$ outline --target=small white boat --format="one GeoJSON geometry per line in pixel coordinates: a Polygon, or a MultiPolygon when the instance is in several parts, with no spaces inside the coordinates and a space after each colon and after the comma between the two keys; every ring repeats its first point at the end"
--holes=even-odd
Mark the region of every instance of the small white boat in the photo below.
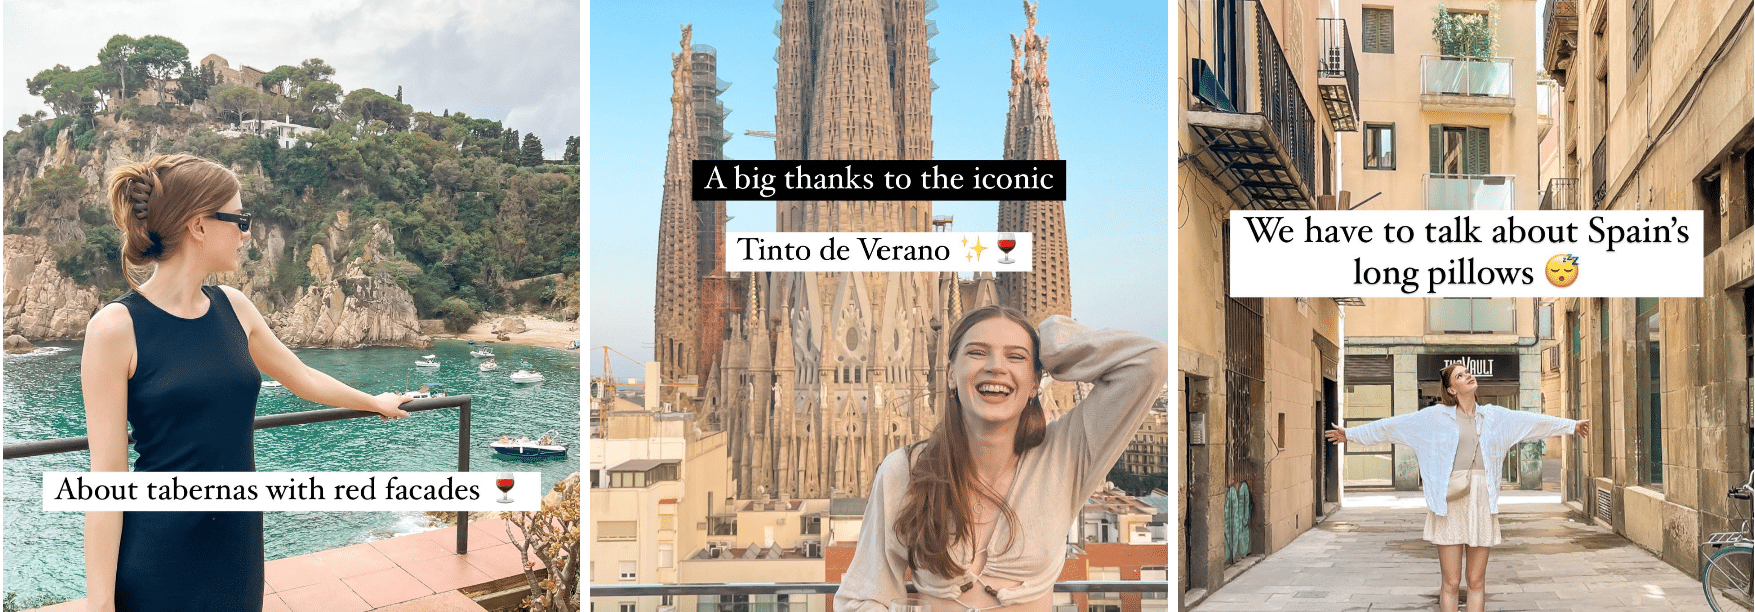
{"type": "Polygon", "coordinates": [[[569,448],[555,439],[555,431],[551,430],[537,440],[533,440],[527,436],[520,436],[514,439],[506,434],[488,445],[500,454],[528,457],[548,457],[559,456],[564,457],[569,448]]]}
{"type": "Polygon", "coordinates": [[[277,381],[271,380],[261,381],[261,387],[266,388],[276,388],[283,387],[283,384],[277,381]]]}
{"type": "Polygon", "coordinates": [[[443,396],[447,395],[441,383],[425,383],[420,389],[412,391],[406,391],[402,393],[403,396],[413,399],[425,399],[437,396],[443,396]]]}
{"type": "Polygon", "coordinates": [[[485,372],[497,370],[498,366],[496,362],[490,361],[484,362],[478,365],[478,370],[481,372],[485,372]]]}
{"type": "Polygon", "coordinates": [[[429,354],[424,356],[415,362],[415,367],[440,367],[440,363],[436,361],[436,355],[429,354]]]}
{"type": "Polygon", "coordinates": [[[541,382],[546,378],[538,372],[522,369],[509,376],[513,383],[528,383],[541,382]]]}
{"type": "Polygon", "coordinates": [[[478,350],[469,352],[472,357],[483,358],[490,358],[495,356],[491,349],[484,347],[478,350]]]}

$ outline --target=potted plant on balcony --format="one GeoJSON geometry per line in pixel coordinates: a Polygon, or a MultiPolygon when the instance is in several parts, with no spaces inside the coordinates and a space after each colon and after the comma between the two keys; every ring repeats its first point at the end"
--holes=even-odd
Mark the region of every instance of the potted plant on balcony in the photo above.
{"type": "Polygon", "coordinates": [[[1433,38],[1439,43],[1442,60],[1461,60],[1455,65],[1456,93],[1467,95],[1477,95],[1485,93],[1475,86],[1477,73],[1490,78],[1497,68],[1491,62],[1498,52],[1498,43],[1495,36],[1500,16],[1500,5],[1496,1],[1487,3],[1487,13],[1453,12],[1441,3],[1435,7],[1433,38]]]}

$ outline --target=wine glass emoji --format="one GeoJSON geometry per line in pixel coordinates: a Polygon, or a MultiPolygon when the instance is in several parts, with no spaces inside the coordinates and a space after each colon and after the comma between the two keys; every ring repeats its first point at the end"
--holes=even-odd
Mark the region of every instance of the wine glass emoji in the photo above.
{"type": "Polygon", "coordinates": [[[502,492],[502,497],[497,501],[500,503],[512,503],[513,501],[509,496],[509,492],[513,487],[515,483],[514,474],[509,472],[501,472],[496,474],[496,485],[502,492]]]}
{"type": "Polygon", "coordinates": [[[1004,255],[999,261],[999,263],[1006,264],[1010,264],[1015,262],[1009,256],[1009,252],[1013,250],[1016,245],[1015,234],[1010,232],[1004,232],[999,234],[998,246],[1004,255]]]}

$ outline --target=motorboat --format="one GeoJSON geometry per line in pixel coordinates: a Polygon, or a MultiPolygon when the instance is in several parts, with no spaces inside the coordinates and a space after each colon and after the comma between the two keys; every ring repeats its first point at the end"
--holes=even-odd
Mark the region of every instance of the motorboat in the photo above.
{"type": "Polygon", "coordinates": [[[495,356],[491,349],[484,346],[478,350],[470,351],[470,356],[478,358],[490,358],[495,356]]]}
{"type": "Polygon", "coordinates": [[[500,454],[527,457],[565,457],[569,447],[555,439],[556,433],[553,429],[539,438],[534,440],[527,436],[519,436],[515,438],[508,435],[503,435],[497,440],[488,445],[500,454]]]}
{"type": "Polygon", "coordinates": [[[440,367],[440,363],[436,361],[436,355],[429,354],[422,357],[414,363],[416,367],[440,367]]]}
{"type": "Polygon", "coordinates": [[[261,381],[261,387],[266,388],[279,388],[284,386],[283,384],[277,381],[271,380],[261,381]]]}
{"type": "Polygon", "coordinates": [[[496,362],[489,360],[491,361],[484,362],[478,365],[478,370],[481,372],[487,372],[497,370],[498,366],[496,362]]]}
{"type": "Polygon", "coordinates": [[[425,399],[437,396],[442,397],[447,395],[442,383],[425,383],[418,390],[402,392],[402,395],[411,399],[425,399]]]}
{"type": "Polygon", "coordinates": [[[521,369],[510,375],[511,381],[515,383],[532,383],[544,381],[546,379],[541,373],[526,369],[521,369]]]}

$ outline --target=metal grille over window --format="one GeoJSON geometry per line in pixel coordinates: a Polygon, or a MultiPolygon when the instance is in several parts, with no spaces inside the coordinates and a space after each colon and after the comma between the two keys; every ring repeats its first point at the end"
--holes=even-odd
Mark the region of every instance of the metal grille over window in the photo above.
{"type": "Polygon", "coordinates": [[[1630,38],[1631,54],[1631,73],[1637,73],[1644,63],[1649,52],[1650,42],[1650,0],[1633,0],[1631,10],[1631,34],[1630,38]]]}

